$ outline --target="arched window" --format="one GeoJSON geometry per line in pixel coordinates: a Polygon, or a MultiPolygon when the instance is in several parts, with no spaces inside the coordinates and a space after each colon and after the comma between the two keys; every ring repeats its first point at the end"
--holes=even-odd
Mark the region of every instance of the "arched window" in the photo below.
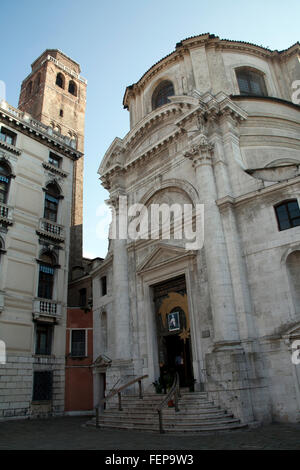
{"type": "Polygon", "coordinates": [[[55,270],[55,260],[52,254],[47,252],[40,257],[39,272],[38,296],[40,298],[48,299],[52,299],[53,293],[54,278],[55,270]]]}
{"type": "Polygon", "coordinates": [[[54,124],[53,130],[55,130],[53,131],[59,134],[61,134],[61,129],[59,125],[58,124],[54,124]]]}
{"type": "Polygon", "coordinates": [[[44,214],[44,218],[53,222],[57,222],[58,205],[59,203],[60,193],[59,189],[55,183],[49,183],[46,189],[45,199],[44,214]]]}
{"type": "Polygon", "coordinates": [[[267,96],[267,91],[263,75],[262,73],[256,70],[247,68],[242,68],[237,70],[236,69],[236,74],[239,87],[241,95],[267,96]]]}
{"type": "Polygon", "coordinates": [[[77,96],[77,88],[75,82],[71,80],[69,83],[68,89],[69,93],[70,93],[75,96],[77,96]]]}
{"type": "Polygon", "coordinates": [[[152,96],[152,108],[153,110],[169,102],[168,96],[169,97],[174,95],[174,88],[172,82],[168,81],[162,81],[157,87],[154,92],[152,96]]]}
{"type": "Polygon", "coordinates": [[[76,148],[77,146],[77,138],[76,134],[70,131],[69,133],[68,131],[68,136],[70,140],[70,145],[72,148],[76,148]]]}
{"type": "Polygon", "coordinates": [[[41,74],[39,73],[37,76],[35,83],[35,91],[37,91],[40,85],[41,78],[41,74]]]}
{"type": "Polygon", "coordinates": [[[291,200],[282,202],[274,207],[278,223],[278,227],[280,231],[292,228],[300,225],[300,212],[299,205],[297,199],[293,199],[291,200]]]}
{"type": "Polygon", "coordinates": [[[27,96],[29,96],[31,94],[32,90],[32,82],[30,81],[27,86],[26,91],[27,96]]]}
{"type": "Polygon", "coordinates": [[[0,203],[4,203],[5,204],[7,203],[9,186],[10,182],[11,172],[9,166],[4,162],[0,162],[0,203]]]}
{"type": "Polygon", "coordinates": [[[56,77],[56,85],[59,86],[59,87],[64,89],[64,81],[65,83],[64,77],[62,73],[58,73],[56,77]]]}

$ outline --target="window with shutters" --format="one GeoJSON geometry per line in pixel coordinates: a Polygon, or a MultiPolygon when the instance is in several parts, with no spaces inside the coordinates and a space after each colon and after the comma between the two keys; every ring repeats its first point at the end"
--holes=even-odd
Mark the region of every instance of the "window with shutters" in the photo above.
{"type": "Polygon", "coordinates": [[[8,199],[8,194],[11,176],[11,171],[8,165],[4,162],[0,161],[0,203],[6,204],[8,199]]]}
{"type": "Polygon", "coordinates": [[[240,92],[241,95],[265,96],[267,96],[267,91],[264,78],[262,73],[256,70],[247,68],[241,68],[236,71],[236,74],[240,92]]]}
{"type": "Polygon", "coordinates": [[[40,258],[39,271],[38,298],[48,299],[52,299],[53,293],[54,280],[55,270],[55,261],[51,255],[52,254],[44,253],[40,258]]]}
{"type": "Polygon", "coordinates": [[[72,330],[71,333],[71,356],[74,357],[82,357],[86,356],[86,330],[84,329],[79,329],[77,330],[72,330]]]}
{"type": "Polygon", "coordinates": [[[1,128],[0,135],[0,141],[4,142],[11,145],[15,145],[16,141],[17,134],[2,126],[1,128]]]}
{"type": "Polygon", "coordinates": [[[279,231],[289,229],[300,225],[300,212],[299,205],[297,199],[293,199],[291,200],[282,202],[274,207],[277,219],[278,227],[279,231]]]}
{"type": "Polygon", "coordinates": [[[35,354],[42,355],[51,355],[52,339],[53,327],[52,325],[42,324],[37,323],[36,326],[36,335],[35,354]]]}
{"type": "Polygon", "coordinates": [[[57,222],[58,207],[59,203],[60,192],[56,184],[51,183],[47,186],[46,190],[45,199],[44,214],[44,218],[49,220],[53,222],[57,222]]]}

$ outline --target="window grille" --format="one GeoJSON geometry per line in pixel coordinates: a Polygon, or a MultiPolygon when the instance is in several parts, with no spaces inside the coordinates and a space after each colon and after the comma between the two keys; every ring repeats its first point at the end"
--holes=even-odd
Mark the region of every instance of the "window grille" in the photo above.
{"type": "Polygon", "coordinates": [[[52,371],[34,371],[33,392],[33,401],[50,401],[52,398],[52,388],[53,380],[52,371]]]}
{"type": "Polygon", "coordinates": [[[86,331],[84,330],[72,330],[71,343],[71,356],[76,357],[82,357],[86,355],[86,331]]]}

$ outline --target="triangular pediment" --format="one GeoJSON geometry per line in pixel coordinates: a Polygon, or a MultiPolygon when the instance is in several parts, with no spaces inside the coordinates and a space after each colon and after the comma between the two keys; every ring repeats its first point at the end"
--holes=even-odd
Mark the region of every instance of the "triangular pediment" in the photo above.
{"type": "Polygon", "coordinates": [[[137,271],[139,272],[151,269],[158,266],[172,262],[183,257],[194,255],[194,252],[191,250],[187,250],[184,248],[172,245],[166,244],[161,243],[154,248],[152,252],[148,255],[138,267],[137,271]]]}
{"type": "Polygon", "coordinates": [[[99,355],[93,363],[94,367],[99,368],[104,368],[108,367],[111,363],[112,361],[108,356],[104,355],[99,355]]]}
{"type": "Polygon", "coordinates": [[[98,170],[98,174],[102,175],[111,167],[115,165],[121,165],[122,167],[124,158],[122,154],[124,151],[124,147],[123,140],[117,137],[116,137],[106,152],[102,160],[98,170]]]}

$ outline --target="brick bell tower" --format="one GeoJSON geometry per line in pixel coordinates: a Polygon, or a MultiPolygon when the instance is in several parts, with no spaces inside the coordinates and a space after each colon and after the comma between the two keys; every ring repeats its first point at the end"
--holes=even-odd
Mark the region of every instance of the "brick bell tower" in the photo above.
{"type": "MultiPolygon", "coordinates": [[[[86,101],[86,91],[87,81],[80,76],[80,65],[60,51],[55,49],[47,49],[31,65],[32,71],[22,82],[18,108],[30,114],[36,119],[48,126],[52,126],[54,130],[70,137],[70,144],[75,146],[79,151],[84,152],[84,128],[86,101]]],[[[82,266],[82,233],[83,211],[83,157],[74,163],[72,215],[71,216],[70,261],[70,271],[72,274],[72,268],[82,266]]]]}

